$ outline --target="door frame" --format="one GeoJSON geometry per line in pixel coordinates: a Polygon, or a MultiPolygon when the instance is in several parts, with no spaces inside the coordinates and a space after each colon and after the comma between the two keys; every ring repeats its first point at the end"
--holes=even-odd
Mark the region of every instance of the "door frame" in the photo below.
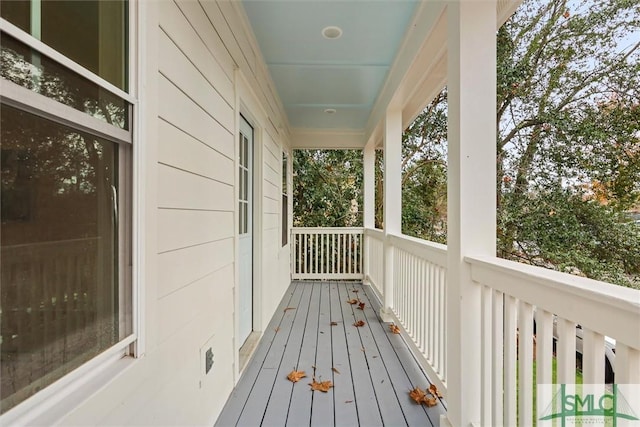
{"type": "Polygon", "coordinates": [[[263,189],[261,184],[263,180],[263,134],[264,130],[261,124],[267,122],[266,113],[257,99],[248,82],[240,69],[236,69],[234,77],[235,83],[235,102],[234,167],[235,184],[234,193],[235,200],[234,205],[234,257],[235,261],[234,266],[234,335],[233,339],[234,365],[234,384],[240,379],[239,358],[239,351],[243,343],[239,338],[239,241],[238,224],[239,220],[238,195],[239,138],[241,115],[253,128],[253,214],[252,219],[253,235],[253,314],[253,332],[263,332],[264,326],[262,320],[262,303],[263,299],[262,290],[262,234],[263,220],[262,216],[263,208],[263,189]]]}
{"type": "MultiPolygon", "coordinates": [[[[239,196],[236,201],[238,211],[236,232],[238,240],[238,293],[238,310],[236,318],[237,324],[238,347],[242,347],[247,339],[255,330],[255,308],[257,305],[255,295],[256,266],[254,261],[256,241],[255,234],[256,229],[255,224],[255,205],[256,199],[255,195],[256,187],[255,175],[256,171],[255,147],[256,137],[256,128],[248,118],[241,112],[238,119],[238,134],[236,137],[239,152],[241,143],[240,136],[242,134],[243,122],[251,129],[250,141],[247,148],[249,152],[248,164],[248,168],[250,179],[248,192],[250,192],[249,196],[247,200],[249,209],[247,211],[248,218],[247,227],[249,231],[251,243],[251,263],[250,267],[251,283],[251,305],[249,310],[251,315],[251,328],[249,333],[246,337],[240,335],[241,313],[240,307],[242,298],[241,291],[240,274],[241,267],[245,267],[240,250],[240,235],[238,230],[240,221],[239,196]]],[[[237,175],[239,168],[239,154],[238,156],[236,173],[237,175]]],[[[242,185],[238,182],[238,193],[242,185]]]]}

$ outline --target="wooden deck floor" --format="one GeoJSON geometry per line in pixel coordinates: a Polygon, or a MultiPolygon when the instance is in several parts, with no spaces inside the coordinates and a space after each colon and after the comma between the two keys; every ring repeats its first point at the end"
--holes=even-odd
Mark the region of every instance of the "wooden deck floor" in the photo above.
{"type": "Polygon", "coordinates": [[[333,282],[294,282],[289,288],[263,337],[217,421],[217,426],[438,426],[440,415],[446,412],[446,404],[443,400],[431,408],[415,404],[407,394],[415,385],[426,389],[430,383],[416,362],[400,335],[393,334],[378,316],[379,305],[371,289],[361,284],[333,282]],[[309,390],[314,368],[317,381],[331,380],[335,386],[327,393],[309,390]],[[287,379],[287,374],[294,369],[306,371],[307,377],[294,384],[287,379]],[[366,304],[363,311],[345,301],[357,297],[366,304]],[[362,327],[352,326],[357,320],[364,320],[367,324],[362,327]]]}

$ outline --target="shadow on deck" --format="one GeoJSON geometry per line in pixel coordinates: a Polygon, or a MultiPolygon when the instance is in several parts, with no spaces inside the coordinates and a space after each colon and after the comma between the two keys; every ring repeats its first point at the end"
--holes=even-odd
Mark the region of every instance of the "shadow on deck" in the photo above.
{"type": "Polygon", "coordinates": [[[331,282],[293,282],[289,288],[217,421],[215,426],[424,426],[439,426],[440,415],[446,413],[446,402],[442,401],[430,408],[415,403],[408,395],[413,387],[428,388],[430,383],[400,335],[393,334],[379,316],[379,304],[370,287],[357,283],[331,282]],[[309,390],[314,369],[318,381],[331,380],[335,386],[327,393],[309,390]],[[305,371],[308,377],[294,384],[287,379],[287,374],[294,369],[305,371]],[[346,302],[353,297],[365,303],[363,311],[346,302]],[[360,319],[367,323],[362,328],[352,325],[360,319]]]}

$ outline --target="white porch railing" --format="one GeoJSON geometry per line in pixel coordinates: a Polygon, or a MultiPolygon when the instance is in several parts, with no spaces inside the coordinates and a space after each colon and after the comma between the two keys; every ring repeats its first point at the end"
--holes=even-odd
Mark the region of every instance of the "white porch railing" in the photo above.
{"type": "Polygon", "coordinates": [[[328,228],[294,227],[292,231],[293,248],[292,253],[292,279],[329,280],[363,280],[363,228],[328,228]]]}
{"type": "MultiPolygon", "coordinates": [[[[467,257],[466,261],[472,265],[472,279],[482,287],[481,331],[483,348],[478,352],[482,362],[481,376],[482,392],[482,425],[529,425],[534,418],[533,393],[537,384],[572,384],[576,382],[576,365],[581,365],[583,384],[603,384],[605,380],[605,337],[615,340],[615,353],[608,353],[612,359],[616,384],[636,384],[640,382],[640,291],[492,257],[481,258],[467,257]],[[555,353],[557,367],[557,378],[552,378],[552,365],[555,353]],[[536,366],[536,383],[533,379],[534,359],[536,366]],[[577,353],[576,343],[582,346],[582,351],[577,353]]],[[[551,402],[538,402],[539,406],[551,402]]]]}
{"type": "MultiPolygon", "coordinates": [[[[470,265],[472,279],[481,289],[480,316],[474,324],[461,326],[472,328],[482,336],[481,348],[477,349],[480,369],[479,376],[481,408],[481,425],[529,425],[536,422],[534,391],[538,384],[571,384],[576,382],[576,367],[581,370],[583,384],[603,384],[613,376],[616,384],[640,384],[640,291],[501,259],[496,257],[468,257],[464,260],[470,265]]],[[[384,300],[384,261],[385,247],[393,247],[393,316],[432,380],[443,392],[447,392],[446,316],[447,272],[447,251],[445,246],[406,236],[385,235],[381,230],[363,229],[294,229],[294,278],[330,279],[335,278],[361,278],[370,283],[380,298],[384,300]]]]}
{"type": "Polygon", "coordinates": [[[405,330],[415,346],[414,350],[424,358],[423,365],[426,361],[428,374],[441,390],[446,390],[446,313],[445,309],[447,276],[446,272],[447,258],[446,246],[407,236],[389,236],[389,243],[393,248],[394,258],[393,313],[405,330]]]}

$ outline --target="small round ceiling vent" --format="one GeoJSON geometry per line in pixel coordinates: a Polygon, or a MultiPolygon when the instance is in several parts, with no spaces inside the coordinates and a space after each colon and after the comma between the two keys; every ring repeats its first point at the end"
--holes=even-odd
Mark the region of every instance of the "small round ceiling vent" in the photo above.
{"type": "Polygon", "coordinates": [[[342,29],[336,26],[328,26],[323,29],[322,32],[323,37],[327,39],[337,39],[341,37],[343,32],[342,29]]]}

